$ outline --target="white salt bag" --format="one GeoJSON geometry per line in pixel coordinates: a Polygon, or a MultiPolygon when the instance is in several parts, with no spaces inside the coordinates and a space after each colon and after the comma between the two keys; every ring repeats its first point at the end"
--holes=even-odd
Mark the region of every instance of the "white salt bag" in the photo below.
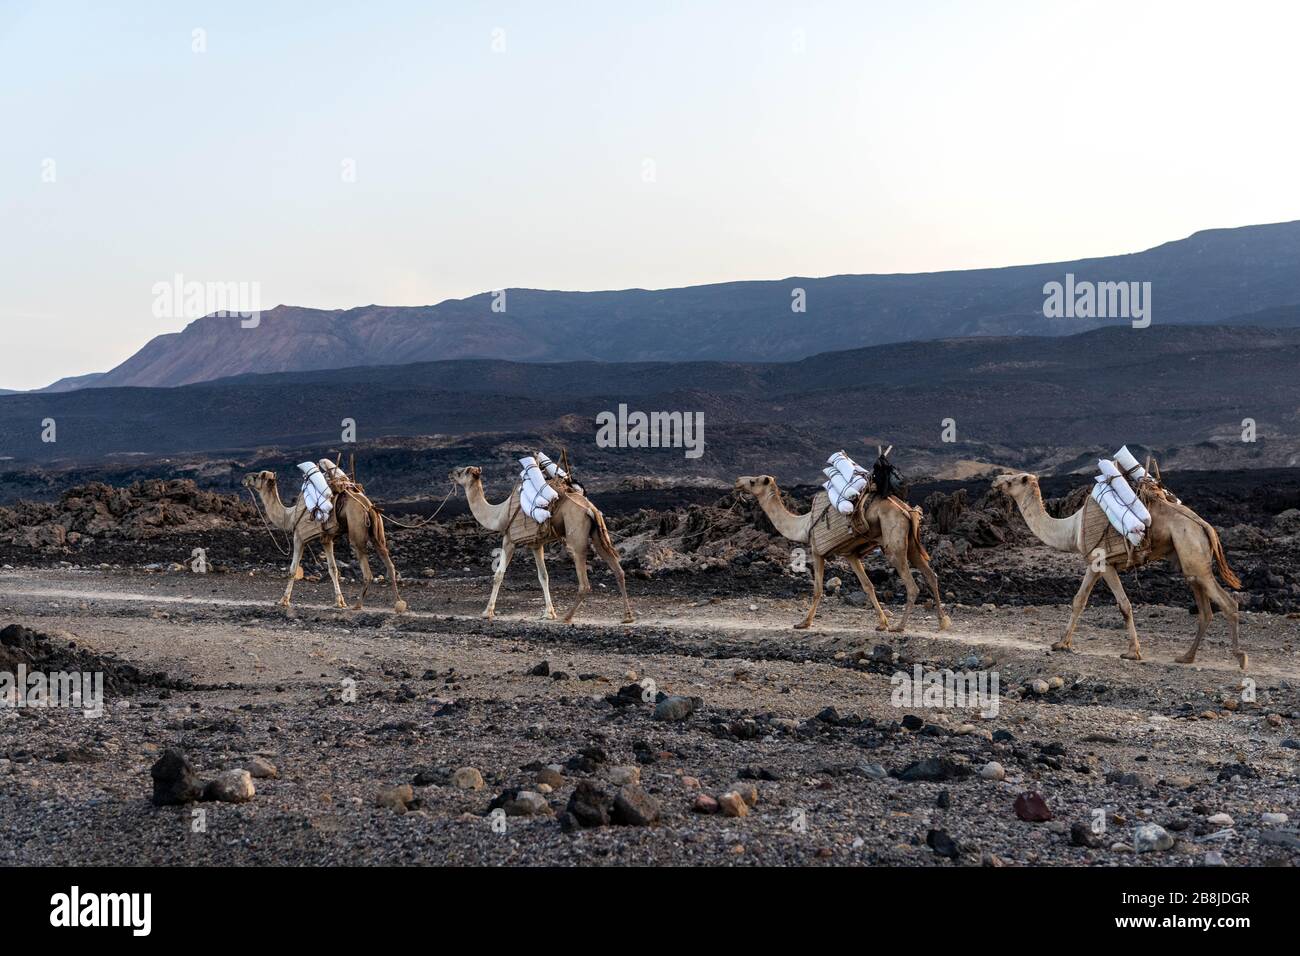
{"type": "Polygon", "coordinates": [[[569,477],[567,473],[544,454],[540,452],[537,457],[538,463],[549,478],[557,478],[566,479],[569,477]]]}
{"type": "Polygon", "coordinates": [[[828,463],[833,467],[848,481],[852,481],[856,475],[867,475],[866,471],[859,466],[841,450],[829,457],[828,463]]]}
{"type": "Polygon", "coordinates": [[[1099,469],[1118,498],[1126,508],[1134,512],[1145,526],[1149,526],[1151,522],[1150,514],[1121,473],[1119,466],[1114,462],[1102,459],[1098,461],[1099,469]]]}
{"type": "Polygon", "coordinates": [[[315,463],[309,461],[301,463],[296,467],[304,474],[302,490],[304,503],[314,521],[325,523],[332,511],[332,493],[324,475],[315,463]]]}
{"type": "Polygon", "coordinates": [[[1135,481],[1139,481],[1147,477],[1147,473],[1125,445],[1115,453],[1114,460],[1126,476],[1135,481]]]}

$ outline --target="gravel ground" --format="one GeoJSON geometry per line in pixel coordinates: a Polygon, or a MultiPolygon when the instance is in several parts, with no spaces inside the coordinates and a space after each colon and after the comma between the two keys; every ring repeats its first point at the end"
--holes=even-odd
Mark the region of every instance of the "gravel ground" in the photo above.
{"type": "MultiPolygon", "coordinates": [[[[494,622],[478,619],[489,582],[482,575],[405,583],[412,613],[334,612],[326,583],[302,582],[291,614],[274,606],[283,584],[279,569],[200,575],[174,571],[22,569],[0,572],[0,625],[21,624],[81,653],[168,677],[127,686],[96,720],[65,710],[25,709],[0,719],[0,862],[7,864],[574,864],[1199,865],[1213,852],[1228,866],[1297,862],[1300,621],[1266,612],[1242,615],[1254,700],[1244,691],[1218,618],[1194,667],[1172,664],[1195,630],[1186,608],[1143,604],[1137,610],[1146,663],[1121,661],[1124,634],[1114,605],[1093,601],[1070,655],[1046,651],[1066,625],[1064,606],[953,606],[953,629],[939,634],[932,609],[919,608],[909,635],[875,632],[870,614],[833,595],[810,633],[791,630],[805,602],[800,591],[722,595],[706,575],[686,575],[632,592],[639,621],[621,626],[613,587],[601,586],[575,626],[536,621],[542,606],[530,561],[512,567],[494,622]],[[183,751],[200,779],[269,761],[277,775],[257,778],[250,802],[153,806],[150,770],[169,746],[183,751]],[[957,707],[895,706],[893,676],[916,667],[997,672],[996,717],[957,707]],[[656,720],[656,693],[699,699],[685,720],[656,720]],[[1017,797],[1039,793],[1052,819],[1030,823],[1016,814],[1017,797]],[[747,812],[742,816],[695,812],[701,794],[747,812]],[[583,827],[605,810],[622,789],[611,825],[583,827]],[[1004,768],[1001,781],[981,776],[990,761],[1004,768]]],[[[572,599],[571,571],[551,572],[558,606],[572,599]]]]}

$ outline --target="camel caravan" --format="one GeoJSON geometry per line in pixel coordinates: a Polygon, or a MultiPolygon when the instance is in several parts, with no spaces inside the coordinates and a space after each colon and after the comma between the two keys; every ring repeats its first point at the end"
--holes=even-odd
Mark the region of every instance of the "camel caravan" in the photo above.
{"type": "MultiPolygon", "coordinates": [[[[1051,649],[1070,652],[1075,631],[1097,580],[1104,580],[1114,595],[1129,635],[1123,659],[1143,661],[1131,604],[1118,575],[1160,560],[1169,560],[1191,588],[1198,612],[1197,636],[1177,663],[1192,664],[1217,608],[1228,620],[1232,653],[1243,671],[1249,658],[1240,647],[1237,601],[1224,589],[1243,587],[1229,566],[1216,530],[1166,489],[1152,460],[1143,468],[1125,446],[1111,459],[1100,459],[1090,494],[1075,513],[1060,519],[1048,514],[1036,475],[1002,473],[991,485],[1015,504],[1031,532],[1048,547],[1078,555],[1085,567],[1065,634],[1051,649]]],[[[826,479],[804,514],[789,509],[774,476],[765,475],[737,477],[733,491],[753,497],[777,533],[807,550],[812,560],[812,595],[807,612],[794,628],[810,629],[822,599],[826,562],[840,558],[852,569],[877,618],[876,630],[906,631],[920,591],[911,571],[917,570],[932,596],[939,631],[952,627],[929,556],[921,540],[922,509],[907,502],[904,480],[889,458],[892,448],[879,448],[872,469],[862,468],[841,450],[827,459],[826,479]],[[898,575],[906,594],[904,609],[893,623],[885,612],[862,562],[877,549],[898,575]]],[[[586,565],[591,549],[609,566],[620,593],[625,625],[635,621],[618,552],[603,515],[572,476],[566,454],[559,465],[540,453],[519,459],[521,471],[510,495],[495,504],[487,500],[479,466],[463,466],[449,472],[454,491],[463,488],[476,523],[502,540],[494,555],[492,588],[482,616],[492,620],[504,577],[515,552],[523,546],[532,552],[544,601],[542,620],[557,620],[545,559],[545,546],[562,541],[574,561],[579,590],[563,621],[570,624],[592,590],[586,565]]],[[[354,609],[360,609],[373,579],[367,555],[372,545],[384,562],[397,614],[407,611],[385,536],[384,519],[358,482],[332,461],[299,464],[303,488],[291,507],[281,501],[274,472],[248,474],[243,483],[258,499],[268,527],[286,533],[291,541],[289,579],[280,604],[288,608],[306,544],[320,540],[338,608],[347,610],[334,553],[334,541],[345,536],[362,568],[363,588],[354,609]]]]}

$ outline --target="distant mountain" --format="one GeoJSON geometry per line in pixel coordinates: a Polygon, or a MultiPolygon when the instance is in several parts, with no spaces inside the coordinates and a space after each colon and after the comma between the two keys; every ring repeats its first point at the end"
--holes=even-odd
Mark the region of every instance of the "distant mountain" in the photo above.
{"type": "Polygon", "coordinates": [[[845,276],[723,283],[679,289],[569,292],[508,289],[503,311],[494,311],[491,292],[425,307],[368,306],[335,312],[281,305],[264,313],[258,328],[243,328],[239,318],[209,316],[190,323],[183,331],[157,336],[127,361],[103,375],[61,380],[49,389],[122,386],[175,386],[253,372],[298,371],[486,357],[527,362],[582,361],[622,362],[715,360],[752,362],[796,360],[825,351],[949,337],[1074,334],[1123,320],[1043,317],[1044,284],[1073,274],[1077,281],[1150,282],[1154,325],[1244,322],[1254,313],[1263,325],[1300,322],[1300,222],[1203,231],[1140,253],[1066,262],[942,273],[845,276]],[[791,310],[795,289],[805,290],[806,312],[791,310]]]}
{"type": "Polygon", "coordinates": [[[20,460],[42,462],[219,452],[227,455],[272,446],[339,447],[343,419],[353,419],[361,442],[388,436],[441,436],[425,444],[446,447],[474,434],[516,435],[517,449],[528,449],[527,436],[560,434],[593,473],[726,477],[737,469],[804,470],[795,477],[809,481],[829,451],[894,442],[914,461],[969,460],[1062,470],[1088,467],[1095,454],[1125,443],[1161,449],[1185,468],[1294,466],[1300,443],[1300,419],[1295,400],[1295,370],[1300,364],[1300,328],[1154,326],[1144,330],[1109,328],[1069,337],[985,337],[908,343],[830,353],[786,363],[520,363],[468,360],[245,376],[173,388],[118,388],[7,396],[0,404],[0,450],[20,460]],[[703,412],[706,424],[704,457],[688,460],[680,449],[609,448],[596,445],[596,416],[623,403],[632,410],[703,412]],[[48,417],[57,421],[57,443],[42,443],[39,422],[48,417]],[[1243,421],[1254,421],[1258,442],[1243,442],[1243,421]],[[942,432],[951,418],[957,443],[945,442],[942,432]]]}

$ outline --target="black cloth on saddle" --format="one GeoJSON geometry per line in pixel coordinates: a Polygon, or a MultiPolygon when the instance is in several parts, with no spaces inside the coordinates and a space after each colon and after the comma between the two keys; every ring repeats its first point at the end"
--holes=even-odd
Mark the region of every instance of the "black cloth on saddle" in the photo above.
{"type": "Polygon", "coordinates": [[[893,496],[907,501],[908,487],[903,474],[883,455],[876,460],[872,470],[872,482],[876,496],[887,498],[893,496]]]}

